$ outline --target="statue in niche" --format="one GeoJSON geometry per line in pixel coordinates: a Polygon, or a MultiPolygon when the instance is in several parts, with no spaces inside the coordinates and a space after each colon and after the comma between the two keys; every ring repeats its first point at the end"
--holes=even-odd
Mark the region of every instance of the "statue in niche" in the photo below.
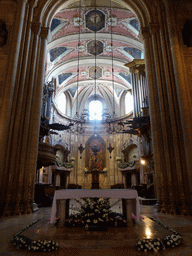
{"type": "Polygon", "coordinates": [[[192,20],[187,19],[184,24],[184,26],[182,30],[183,43],[188,47],[192,47],[192,20]]]}
{"type": "Polygon", "coordinates": [[[0,20],[0,47],[4,47],[2,46],[6,45],[7,41],[8,31],[7,31],[5,23],[4,24],[3,20],[0,20]]]}

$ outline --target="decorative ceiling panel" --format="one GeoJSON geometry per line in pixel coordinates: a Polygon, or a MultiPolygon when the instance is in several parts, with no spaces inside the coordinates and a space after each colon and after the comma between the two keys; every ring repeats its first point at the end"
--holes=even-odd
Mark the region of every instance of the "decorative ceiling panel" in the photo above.
{"type": "MultiPolygon", "coordinates": [[[[48,45],[48,50],[49,58],[47,58],[46,71],[47,79],[56,78],[56,84],[55,99],[62,92],[67,92],[71,96],[72,108],[77,104],[84,104],[78,108],[84,109],[84,105],[95,95],[101,98],[106,105],[112,104],[114,96],[117,105],[120,109],[120,103],[123,93],[131,89],[131,76],[128,69],[124,65],[135,58],[139,59],[143,57],[143,46],[138,37],[140,25],[136,16],[132,11],[124,9],[117,8],[116,3],[112,2],[112,8],[106,7],[104,3],[109,4],[108,0],[104,1],[96,0],[101,5],[97,7],[91,5],[91,1],[85,0],[80,2],[83,6],[79,9],[78,6],[79,2],[74,3],[74,8],[61,10],[56,13],[53,19],[50,30],[52,37],[48,45]]],[[[113,109],[109,105],[107,109],[113,109]]]]}
{"type": "Polygon", "coordinates": [[[102,11],[98,10],[92,10],[88,12],[85,16],[86,27],[91,30],[94,31],[98,31],[105,27],[105,15],[102,11]]]}

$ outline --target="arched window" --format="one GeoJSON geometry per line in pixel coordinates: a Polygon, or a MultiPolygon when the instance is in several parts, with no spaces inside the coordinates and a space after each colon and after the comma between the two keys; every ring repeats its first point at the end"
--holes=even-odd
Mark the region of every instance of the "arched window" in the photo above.
{"type": "Polygon", "coordinates": [[[58,109],[64,114],[66,114],[66,96],[63,92],[58,98],[57,103],[58,109]]]}
{"type": "Polygon", "coordinates": [[[126,96],[125,97],[125,114],[127,114],[131,112],[132,110],[133,112],[133,98],[130,92],[127,92],[126,96]]]}
{"type": "Polygon", "coordinates": [[[89,120],[102,120],[102,111],[103,107],[101,102],[98,100],[92,100],[89,104],[89,120]]]}

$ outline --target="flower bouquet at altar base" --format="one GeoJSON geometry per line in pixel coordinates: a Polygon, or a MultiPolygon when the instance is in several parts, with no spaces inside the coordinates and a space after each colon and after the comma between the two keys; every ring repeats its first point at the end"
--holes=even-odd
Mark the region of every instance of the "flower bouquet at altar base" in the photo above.
{"type": "Polygon", "coordinates": [[[81,209],[79,214],[72,215],[66,220],[65,221],[65,226],[68,227],[72,227],[85,226],[86,228],[96,226],[106,227],[113,226],[122,226],[120,227],[126,226],[126,222],[125,218],[121,214],[111,211],[110,203],[108,199],[98,198],[86,198],[82,200],[84,200],[84,204],[81,205],[81,209]]]}

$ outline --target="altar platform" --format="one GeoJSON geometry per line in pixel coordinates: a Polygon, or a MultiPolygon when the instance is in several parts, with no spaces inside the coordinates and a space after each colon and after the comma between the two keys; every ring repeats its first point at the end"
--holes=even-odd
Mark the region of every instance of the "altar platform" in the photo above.
{"type": "MultiPolygon", "coordinates": [[[[141,215],[143,219],[137,222],[136,226],[118,227],[112,227],[108,228],[108,231],[87,231],[83,228],[72,228],[60,227],[50,224],[49,218],[51,213],[51,207],[41,208],[37,211],[33,213],[15,216],[4,217],[0,218],[0,255],[5,256],[28,256],[32,255],[55,256],[61,256],[65,255],[76,256],[119,256],[128,255],[135,256],[154,255],[173,256],[178,255],[187,256],[192,255],[192,248],[191,244],[192,238],[192,216],[180,216],[171,214],[159,213],[154,210],[154,206],[148,205],[141,205],[141,215]],[[145,253],[137,250],[135,245],[138,240],[146,236],[150,238],[159,238],[161,239],[170,234],[170,232],[162,226],[151,220],[150,216],[158,220],[165,225],[178,231],[181,233],[183,239],[182,244],[178,247],[166,249],[157,253],[149,252],[145,253]],[[36,253],[25,250],[18,249],[13,246],[10,241],[15,234],[33,222],[40,217],[44,218],[32,226],[24,232],[22,234],[33,240],[45,240],[43,239],[53,240],[59,243],[59,250],[54,252],[36,253]]],[[[74,202],[74,207],[78,206],[74,202]]]]}
{"type": "Polygon", "coordinates": [[[132,213],[136,216],[136,220],[139,220],[140,212],[139,200],[137,191],[132,189],[80,189],[72,190],[68,189],[65,189],[61,190],[56,190],[54,195],[51,213],[51,218],[50,223],[54,223],[59,215],[60,220],[58,225],[62,226],[63,225],[69,210],[67,206],[67,200],[73,199],[88,198],[109,198],[122,199],[124,203],[125,212],[126,212],[127,223],[130,224],[132,223],[132,213]]]}

